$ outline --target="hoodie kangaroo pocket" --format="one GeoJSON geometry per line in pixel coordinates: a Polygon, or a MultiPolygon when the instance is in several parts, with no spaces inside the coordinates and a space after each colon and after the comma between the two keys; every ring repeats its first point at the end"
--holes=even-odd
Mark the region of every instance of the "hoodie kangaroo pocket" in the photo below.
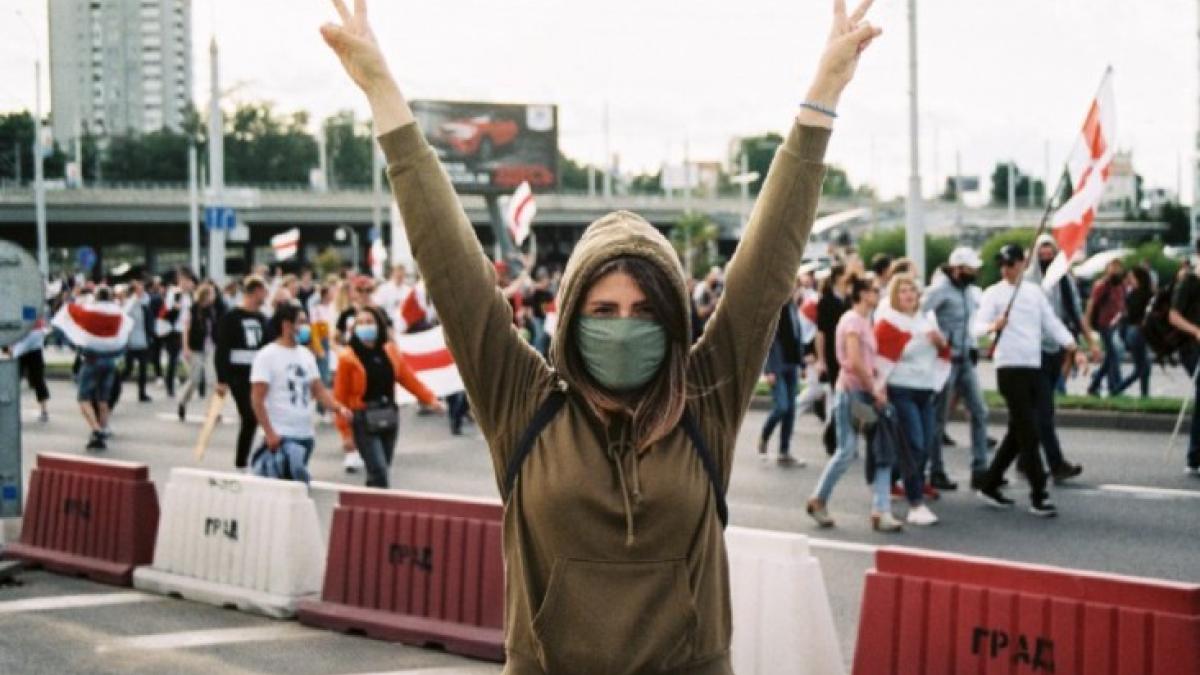
{"type": "Polygon", "coordinates": [[[602,562],[558,558],[554,564],[544,600],[532,624],[540,664],[549,675],[616,675],[652,673],[685,665],[692,657],[694,636],[698,618],[690,589],[684,560],[637,562],[602,562]]]}

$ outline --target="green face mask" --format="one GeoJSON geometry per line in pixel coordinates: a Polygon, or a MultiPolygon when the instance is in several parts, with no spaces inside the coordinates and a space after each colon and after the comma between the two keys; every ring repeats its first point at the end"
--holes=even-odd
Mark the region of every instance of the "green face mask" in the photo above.
{"type": "Polygon", "coordinates": [[[666,337],[664,329],[658,322],[649,319],[582,317],[579,322],[576,333],[581,354],[590,375],[602,386],[610,391],[623,392],[640,388],[652,379],[664,360],[666,349],[666,337]]]}

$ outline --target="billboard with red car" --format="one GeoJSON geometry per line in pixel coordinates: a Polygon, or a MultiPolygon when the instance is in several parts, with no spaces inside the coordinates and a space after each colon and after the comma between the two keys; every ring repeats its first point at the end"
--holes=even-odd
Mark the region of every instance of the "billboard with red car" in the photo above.
{"type": "Polygon", "coordinates": [[[554,189],[557,185],[557,107],[544,104],[508,104],[422,100],[413,102],[412,108],[421,127],[438,154],[458,190],[467,193],[509,192],[527,180],[534,189],[554,189]]]}

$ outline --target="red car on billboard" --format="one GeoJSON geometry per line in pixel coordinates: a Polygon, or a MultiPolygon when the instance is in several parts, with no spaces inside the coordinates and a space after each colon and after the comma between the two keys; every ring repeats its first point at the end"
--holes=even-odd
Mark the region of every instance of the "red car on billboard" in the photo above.
{"type": "Polygon", "coordinates": [[[481,161],[489,161],[496,153],[497,149],[510,145],[518,137],[519,127],[515,121],[508,119],[499,119],[489,115],[480,115],[475,117],[455,119],[444,122],[438,127],[438,138],[456,154],[463,157],[474,157],[481,161]]]}

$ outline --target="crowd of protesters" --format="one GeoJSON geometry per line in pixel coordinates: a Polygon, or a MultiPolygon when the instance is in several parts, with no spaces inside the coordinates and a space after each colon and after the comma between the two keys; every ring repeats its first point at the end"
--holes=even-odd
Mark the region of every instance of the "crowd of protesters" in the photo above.
{"type": "MultiPolygon", "coordinates": [[[[971,248],[957,248],[923,289],[913,273],[911,261],[878,256],[866,264],[850,249],[822,270],[810,263],[799,269],[792,298],[782,308],[762,375],[772,406],[759,435],[758,452],[765,460],[776,435],[778,465],[802,468],[807,461],[792,449],[796,417],[812,412],[825,421],[824,446],[830,457],[806,509],[822,528],[835,525],[828,504],[835,486],[859,452],[860,436],[867,439],[873,527],[884,532],[938,522],[928,503],[959,487],[947,467],[945,449],[955,443],[945,431],[951,411],[961,406],[969,425],[969,486],[992,506],[1007,506],[1005,469],[1014,459],[1031,488],[1030,509],[1041,516],[1056,513],[1046,485],[1080,476],[1084,467],[1067,460],[1055,426],[1056,394],[1064,393],[1067,379],[1090,372],[1088,395],[1122,396],[1133,386],[1148,397],[1155,341],[1174,339],[1184,365],[1193,368],[1197,357],[1188,337],[1200,333],[1200,289],[1186,261],[1176,276],[1161,283],[1147,265],[1126,270],[1119,258],[1108,263],[1102,276],[1085,285],[1068,272],[1047,288],[1041,282],[1059,251],[1052,237],[1041,237],[1028,252],[1007,246],[997,259],[1003,279],[986,292],[975,283],[983,262],[971,248]],[[1002,443],[988,437],[986,404],[978,371],[983,345],[992,343],[999,390],[1009,411],[1009,429],[1002,443]],[[886,373],[878,365],[879,316],[906,326],[915,334],[886,373]],[[905,440],[898,455],[876,431],[880,410],[893,415],[905,440]],[[946,373],[934,376],[937,353],[946,353],[946,373]],[[908,504],[903,518],[892,512],[892,500],[908,504]],[[1010,309],[1015,281],[1024,280],[1010,309]]],[[[293,401],[338,428],[346,473],[365,472],[368,486],[386,487],[398,434],[394,385],[399,383],[418,399],[421,414],[448,412],[450,432],[460,435],[471,408],[462,392],[438,399],[405,362],[391,336],[436,326],[438,314],[404,265],[395,265],[383,281],[350,270],[318,280],[308,267],[292,275],[261,266],[242,279],[219,286],[181,267],[169,275],[98,284],[72,278],[51,283],[50,315],[72,303],[127,317],[130,325],[120,350],[78,349],[73,370],[80,407],[89,428],[87,450],[102,451],[112,434],[110,421],[126,380],[137,386],[137,402],[151,402],[150,385],[159,382],[182,422],[194,400],[214,391],[233,397],[239,418],[234,468],[248,472],[259,431],[268,450],[298,444],[305,464],[312,451],[312,427],[283,406],[293,401]],[[271,365],[284,361],[286,376],[271,365]]],[[[503,261],[496,263],[498,291],[508,300],[516,328],[540,355],[547,355],[555,326],[555,299],[563,273],[545,268],[514,274],[503,261]]],[[[49,420],[43,344],[64,344],[63,332],[41,325],[10,350],[39,402],[41,421],[49,420]]],[[[723,294],[723,268],[713,267],[689,286],[694,341],[700,336],[723,294]]],[[[1190,473],[1200,464],[1200,433],[1194,433],[1187,460],[1190,473]]]]}
{"type": "MultiPolygon", "coordinates": [[[[113,435],[110,421],[126,387],[136,383],[138,403],[153,403],[151,392],[156,382],[175,403],[177,418],[184,423],[213,392],[232,398],[239,418],[234,467],[250,473],[255,447],[287,451],[298,445],[302,466],[313,452],[313,423],[317,418],[335,425],[342,439],[343,467],[347,473],[365,472],[368,486],[385,487],[398,434],[394,384],[401,384],[419,400],[421,414],[443,413],[449,405],[451,432],[459,436],[470,415],[464,394],[451,394],[444,405],[408,366],[391,336],[437,326],[437,311],[424,298],[421,283],[412,283],[406,266],[397,264],[383,281],[348,269],[319,281],[307,266],[294,274],[259,266],[246,276],[221,285],[199,278],[188,268],[179,268],[165,275],[91,281],[80,275],[57,278],[48,284],[48,317],[62,317],[40,325],[9,350],[38,400],[41,422],[49,422],[44,346],[74,347],[73,376],[80,408],[89,429],[85,450],[105,451],[113,435]],[[116,334],[101,338],[90,332],[108,317],[118,320],[116,334]]],[[[562,270],[542,268],[509,275],[506,263],[497,263],[498,278],[514,312],[514,324],[539,353],[546,354],[554,326],[554,298],[562,270]]]]}

